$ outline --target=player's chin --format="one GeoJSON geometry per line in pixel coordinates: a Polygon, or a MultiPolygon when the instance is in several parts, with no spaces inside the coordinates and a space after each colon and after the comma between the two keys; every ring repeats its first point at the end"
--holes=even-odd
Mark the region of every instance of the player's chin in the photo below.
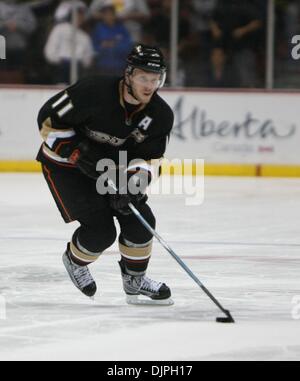
{"type": "Polygon", "coordinates": [[[140,101],[143,103],[149,103],[153,95],[153,93],[149,94],[142,94],[140,97],[140,101]]]}

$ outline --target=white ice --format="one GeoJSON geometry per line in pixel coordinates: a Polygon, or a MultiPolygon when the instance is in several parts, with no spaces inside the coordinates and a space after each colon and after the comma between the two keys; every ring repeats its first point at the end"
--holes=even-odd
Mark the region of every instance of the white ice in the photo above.
{"type": "Polygon", "coordinates": [[[186,206],[184,195],[152,195],[150,203],[158,219],[157,231],[170,245],[236,320],[236,324],[215,323],[215,318],[223,315],[212,302],[165,250],[156,241],[148,275],[154,279],[166,282],[171,287],[175,305],[170,307],[129,306],[125,303],[117,261],[119,257],[116,243],[90,268],[98,284],[99,291],[94,302],[82,295],[71,283],[62,264],[61,255],[78,223],[64,224],[40,174],[0,174],[0,360],[209,360],[300,360],[300,223],[300,179],[222,178],[209,177],[205,179],[205,198],[202,205],[186,206]]]}

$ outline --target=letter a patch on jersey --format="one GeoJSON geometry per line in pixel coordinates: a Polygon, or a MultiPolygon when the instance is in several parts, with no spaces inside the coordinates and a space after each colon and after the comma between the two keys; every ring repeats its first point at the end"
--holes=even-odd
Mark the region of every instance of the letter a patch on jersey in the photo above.
{"type": "Polygon", "coordinates": [[[148,116],[147,116],[139,123],[138,127],[142,128],[145,132],[148,129],[153,120],[153,119],[148,116]]]}

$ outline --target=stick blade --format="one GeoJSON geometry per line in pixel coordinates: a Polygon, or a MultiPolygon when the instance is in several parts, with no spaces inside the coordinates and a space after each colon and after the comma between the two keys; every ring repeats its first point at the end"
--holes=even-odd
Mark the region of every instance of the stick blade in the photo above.
{"type": "Polygon", "coordinates": [[[228,310],[225,310],[226,316],[227,317],[218,317],[216,318],[216,322],[223,323],[235,323],[235,322],[232,316],[228,310]]]}

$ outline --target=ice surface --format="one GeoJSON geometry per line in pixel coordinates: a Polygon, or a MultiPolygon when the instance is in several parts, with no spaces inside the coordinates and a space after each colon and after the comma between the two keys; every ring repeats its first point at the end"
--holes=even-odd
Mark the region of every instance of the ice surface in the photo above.
{"type": "Polygon", "coordinates": [[[130,306],[125,303],[117,261],[120,257],[115,244],[90,268],[98,284],[99,291],[94,302],[82,295],[69,280],[61,261],[61,254],[78,223],[67,224],[62,221],[41,174],[0,174],[0,360],[68,360],[300,360],[300,223],[300,179],[205,178],[205,202],[198,206],[185,206],[184,196],[176,195],[163,196],[153,195],[149,200],[158,220],[157,229],[159,233],[225,307],[229,309],[236,320],[236,324],[217,324],[215,318],[222,315],[211,301],[156,241],[148,275],[154,279],[164,281],[171,287],[175,305],[169,307],[130,306]]]}

